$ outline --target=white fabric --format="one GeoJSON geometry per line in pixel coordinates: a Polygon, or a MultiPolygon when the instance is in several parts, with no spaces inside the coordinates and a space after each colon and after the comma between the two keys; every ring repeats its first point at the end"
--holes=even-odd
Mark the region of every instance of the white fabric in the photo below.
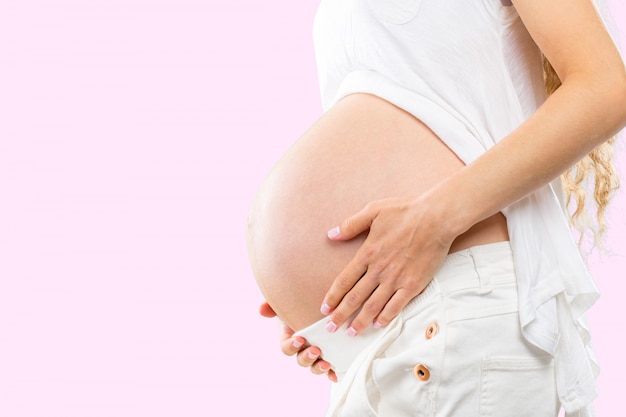
{"type": "MultiPolygon", "coordinates": [[[[525,28],[514,7],[509,7],[502,0],[322,0],[315,17],[313,33],[323,107],[326,111],[344,96],[358,91],[374,94],[409,112],[429,126],[466,164],[471,162],[512,131],[534,112],[545,99],[540,52],[525,28]]],[[[562,191],[558,179],[502,211],[506,216],[517,269],[520,317],[524,338],[555,357],[558,393],[568,415],[582,417],[592,416],[590,404],[597,394],[595,382],[599,369],[594,357],[583,315],[600,296],[572,239],[562,204],[562,191]]]]}
{"type": "Polygon", "coordinates": [[[446,417],[456,416],[469,417],[503,416],[510,417],[556,417],[560,408],[555,385],[554,360],[549,354],[527,343],[522,335],[519,322],[516,277],[510,242],[476,246],[449,255],[431,283],[419,296],[412,300],[396,319],[383,329],[376,330],[371,327],[357,337],[346,336],[345,327],[334,333],[325,331],[326,318],[296,333],[321,349],[323,357],[333,365],[338,377],[338,384],[333,384],[327,417],[402,417],[415,416],[446,417]],[[420,378],[415,373],[416,367],[428,370],[427,378],[420,378]]]}

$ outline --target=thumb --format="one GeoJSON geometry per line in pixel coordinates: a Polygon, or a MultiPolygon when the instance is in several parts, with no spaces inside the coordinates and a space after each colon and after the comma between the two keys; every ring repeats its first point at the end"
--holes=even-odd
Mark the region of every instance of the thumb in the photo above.
{"type": "Polygon", "coordinates": [[[339,241],[351,239],[370,228],[374,219],[378,213],[378,209],[374,208],[372,204],[368,204],[365,208],[343,221],[340,226],[337,226],[329,230],[327,234],[329,239],[339,241]]]}
{"type": "Polygon", "coordinates": [[[269,304],[270,303],[265,302],[263,303],[262,303],[259,309],[259,312],[263,317],[272,318],[276,316],[275,312],[269,304]]]}

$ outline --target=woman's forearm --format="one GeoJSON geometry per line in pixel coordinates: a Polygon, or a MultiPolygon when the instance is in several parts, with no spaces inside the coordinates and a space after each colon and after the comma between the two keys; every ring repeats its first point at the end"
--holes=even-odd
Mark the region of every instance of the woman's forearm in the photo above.
{"type": "Polygon", "coordinates": [[[324,299],[322,311],[330,314],[329,321],[337,329],[360,307],[364,306],[350,323],[351,334],[357,334],[374,320],[382,326],[389,324],[415,295],[423,291],[441,265],[455,238],[480,221],[504,209],[555,178],[597,146],[623,128],[626,123],[626,75],[623,62],[591,0],[511,0],[518,14],[535,43],[552,65],[563,84],[531,117],[476,160],[425,193],[409,198],[388,199],[373,202],[329,232],[329,239],[348,240],[369,229],[369,234],[353,259],[336,278],[324,299]]]}
{"type": "Polygon", "coordinates": [[[472,163],[433,190],[432,209],[448,220],[449,230],[453,235],[461,234],[473,225],[519,200],[558,176],[596,147],[622,129],[626,123],[626,75],[622,69],[609,76],[586,74],[570,74],[563,84],[526,122],[472,163]]]}

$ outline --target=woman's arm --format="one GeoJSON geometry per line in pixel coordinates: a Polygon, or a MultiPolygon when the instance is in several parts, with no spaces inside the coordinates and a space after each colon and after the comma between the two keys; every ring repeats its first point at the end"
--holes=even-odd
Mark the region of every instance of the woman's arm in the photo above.
{"type": "Polygon", "coordinates": [[[412,298],[425,288],[447,254],[453,240],[473,225],[519,200],[558,176],[600,144],[623,128],[626,123],[626,73],[622,59],[604,26],[591,0],[513,0],[514,5],[532,37],[551,63],[562,81],[562,86],[522,125],[476,160],[426,194],[411,199],[391,199],[374,202],[328,233],[333,240],[348,240],[368,229],[369,235],[357,254],[336,279],[325,297],[322,312],[330,315],[328,329],[332,331],[339,327],[362,305],[362,310],[351,322],[349,333],[354,335],[373,322],[379,327],[388,324],[412,298]]]}

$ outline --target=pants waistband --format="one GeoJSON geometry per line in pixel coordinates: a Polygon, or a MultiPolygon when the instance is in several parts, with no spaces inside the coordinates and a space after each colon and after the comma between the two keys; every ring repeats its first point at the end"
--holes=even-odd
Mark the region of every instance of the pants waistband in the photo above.
{"type": "MultiPolygon", "coordinates": [[[[409,302],[399,315],[401,319],[405,320],[418,313],[423,305],[443,293],[448,293],[468,288],[487,287],[494,285],[509,283],[514,279],[514,267],[512,250],[509,241],[476,246],[448,255],[434,278],[424,291],[409,302]]],[[[356,357],[369,346],[374,344],[386,334],[386,330],[391,324],[381,329],[376,329],[371,325],[355,337],[348,336],[345,332],[350,320],[335,332],[331,333],[326,330],[327,317],[295,333],[295,335],[304,337],[310,345],[317,346],[321,349],[322,357],[331,364],[339,378],[346,372],[356,357]]]]}

